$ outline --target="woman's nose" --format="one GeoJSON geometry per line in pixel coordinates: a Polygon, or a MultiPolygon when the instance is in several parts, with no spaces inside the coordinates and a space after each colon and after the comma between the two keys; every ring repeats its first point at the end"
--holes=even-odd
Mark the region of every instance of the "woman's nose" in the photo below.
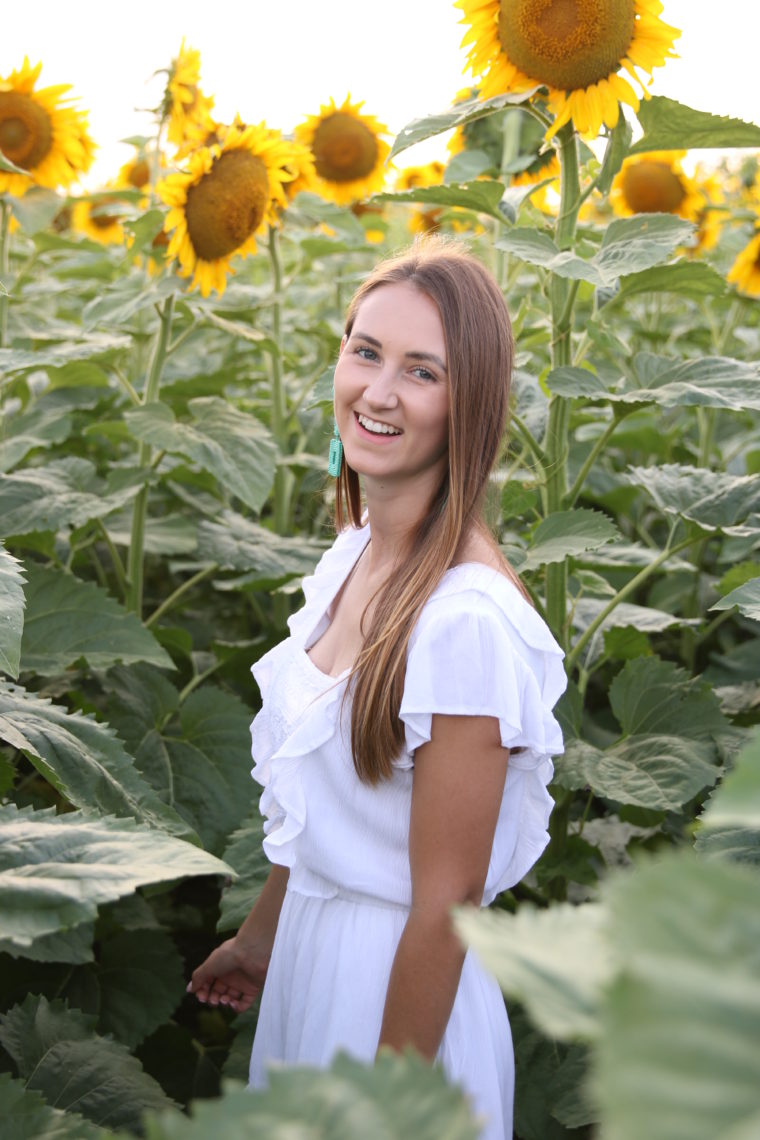
{"type": "Polygon", "coordinates": [[[384,367],[375,375],[367,386],[364,395],[368,404],[378,407],[395,407],[398,401],[395,371],[388,367],[384,367]]]}

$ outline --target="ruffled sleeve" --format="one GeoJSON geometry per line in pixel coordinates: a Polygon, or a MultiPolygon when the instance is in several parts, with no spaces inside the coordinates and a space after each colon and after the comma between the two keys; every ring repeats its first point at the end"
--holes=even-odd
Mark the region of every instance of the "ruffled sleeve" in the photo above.
{"type": "Polygon", "coordinates": [[[414,751],[430,740],[433,714],[487,716],[498,718],[502,745],[510,750],[508,774],[486,888],[485,903],[523,877],[549,842],[546,828],[553,803],[546,788],[553,775],[552,757],[563,752],[562,731],[551,710],[566,687],[563,655],[544,622],[508,579],[484,565],[468,564],[450,570],[421,613],[410,642],[400,716],[405,726],[406,754],[399,760],[402,767],[411,766],[414,751]]]}

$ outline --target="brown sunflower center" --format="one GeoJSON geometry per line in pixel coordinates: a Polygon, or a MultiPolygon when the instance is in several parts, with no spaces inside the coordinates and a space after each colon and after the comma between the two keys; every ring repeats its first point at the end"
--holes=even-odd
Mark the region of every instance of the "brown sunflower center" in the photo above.
{"type": "Polygon", "coordinates": [[[149,183],[150,175],[150,169],[147,161],[143,159],[135,161],[130,168],[127,177],[129,184],[137,189],[140,189],[149,183]]]}
{"type": "Polygon", "coordinates": [[[0,96],[0,149],[7,159],[26,170],[33,170],[45,157],[52,147],[52,122],[44,108],[27,95],[14,91],[1,91],[0,96]]]}
{"type": "Polygon", "coordinates": [[[120,221],[120,215],[115,212],[116,206],[116,199],[101,198],[92,200],[89,213],[89,220],[93,226],[99,229],[107,229],[120,221]]]}
{"type": "Polygon", "coordinates": [[[501,46],[508,59],[530,78],[559,90],[574,90],[588,87],[617,71],[630,46],[634,32],[635,0],[500,0],[498,26],[501,46]]]}
{"type": "Polygon", "coordinates": [[[346,112],[336,111],[320,123],[315,132],[312,143],[312,148],[316,169],[320,177],[333,182],[348,182],[367,177],[372,171],[377,161],[378,151],[375,135],[367,126],[346,112]]]}
{"type": "Polygon", "coordinates": [[[648,160],[642,160],[628,166],[623,175],[622,188],[626,204],[635,213],[662,212],[672,213],[676,211],[686,196],[686,191],[677,173],[666,163],[648,160]]]}
{"type": "Polygon", "coordinates": [[[188,233],[197,257],[210,261],[229,256],[246,241],[262,222],[270,196],[268,176],[265,165],[261,158],[241,149],[224,152],[214,163],[210,172],[188,190],[185,211],[188,233]]]}

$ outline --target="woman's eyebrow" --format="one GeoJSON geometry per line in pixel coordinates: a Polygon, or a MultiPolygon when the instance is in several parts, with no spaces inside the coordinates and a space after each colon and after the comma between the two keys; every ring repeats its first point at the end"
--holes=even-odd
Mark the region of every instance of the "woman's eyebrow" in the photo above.
{"type": "MultiPolygon", "coordinates": [[[[423,360],[430,361],[436,364],[443,372],[448,372],[445,363],[437,354],[421,351],[411,351],[404,354],[406,357],[415,360],[423,360]]],[[[376,338],[357,329],[353,330],[351,336],[357,337],[378,348],[382,348],[382,343],[376,338]]]]}

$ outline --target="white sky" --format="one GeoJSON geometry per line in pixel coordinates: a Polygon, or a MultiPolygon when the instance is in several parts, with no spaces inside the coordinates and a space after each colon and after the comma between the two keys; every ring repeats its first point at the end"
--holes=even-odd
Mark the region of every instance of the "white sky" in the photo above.
{"type": "MultiPolygon", "coordinates": [[[[223,122],[239,111],[243,119],[287,130],[332,97],[341,101],[348,91],[395,133],[412,118],[446,109],[467,81],[459,12],[449,0],[383,0],[383,4],[342,0],[133,0],[117,4],[103,0],[31,0],[6,14],[0,42],[0,77],[21,65],[24,56],[44,64],[39,84],[71,83],[83,109],[89,110],[91,131],[100,148],[87,183],[91,187],[113,175],[132,152],[118,140],[133,134],[151,134],[151,117],[134,109],[154,106],[160,99],[164,77],[150,77],[176,55],[182,35],[202,56],[201,87],[216,100],[215,112],[223,122]]],[[[756,78],[760,8],[756,0],[664,0],[663,20],[683,30],[675,48],[681,57],[656,70],[652,93],[674,98],[691,106],[760,123],[760,84],[756,78]]],[[[402,155],[400,165],[444,156],[444,142],[435,139],[402,155]]]]}

